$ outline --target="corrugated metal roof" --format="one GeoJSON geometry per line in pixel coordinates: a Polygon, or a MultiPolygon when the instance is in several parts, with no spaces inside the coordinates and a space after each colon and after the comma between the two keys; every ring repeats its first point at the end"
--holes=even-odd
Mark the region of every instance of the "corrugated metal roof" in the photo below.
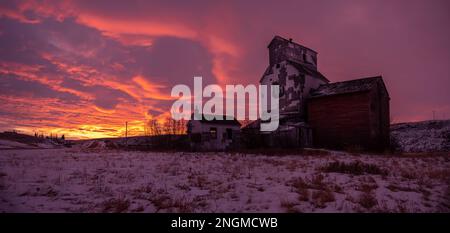
{"type": "Polygon", "coordinates": [[[311,91],[310,96],[314,98],[315,97],[329,96],[332,95],[352,93],[359,92],[368,91],[377,85],[377,83],[380,79],[382,83],[382,76],[377,76],[373,77],[351,80],[347,81],[339,82],[324,84],[320,86],[316,89],[311,91]]]}

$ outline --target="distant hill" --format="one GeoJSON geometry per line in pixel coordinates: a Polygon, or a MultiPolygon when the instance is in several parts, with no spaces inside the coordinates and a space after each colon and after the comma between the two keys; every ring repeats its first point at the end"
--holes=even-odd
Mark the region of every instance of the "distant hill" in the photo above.
{"type": "Polygon", "coordinates": [[[74,141],[75,146],[84,149],[137,149],[141,150],[162,149],[187,149],[188,147],[187,135],[160,135],[156,136],[136,136],[125,138],[122,137],[118,138],[107,138],[89,139],[74,141]]]}
{"type": "Polygon", "coordinates": [[[44,138],[37,137],[29,135],[13,132],[2,132],[0,135],[0,149],[27,149],[50,148],[57,148],[62,147],[65,142],[60,140],[44,138]]]}
{"type": "Polygon", "coordinates": [[[391,138],[393,143],[397,146],[400,151],[409,152],[450,152],[450,120],[438,120],[434,121],[428,121],[404,123],[400,123],[391,125],[391,138]]]}

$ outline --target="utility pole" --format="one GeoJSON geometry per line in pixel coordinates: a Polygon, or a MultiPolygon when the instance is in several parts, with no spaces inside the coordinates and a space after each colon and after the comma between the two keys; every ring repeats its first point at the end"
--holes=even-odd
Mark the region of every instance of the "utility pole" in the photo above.
{"type": "Polygon", "coordinates": [[[125,135],[126,145],[127,147],[127,126],[128,122],[126,120],[126,130],[125,135]]]}

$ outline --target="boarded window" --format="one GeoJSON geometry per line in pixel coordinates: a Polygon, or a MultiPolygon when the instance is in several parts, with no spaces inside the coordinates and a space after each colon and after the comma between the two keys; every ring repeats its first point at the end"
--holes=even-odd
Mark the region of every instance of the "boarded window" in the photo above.
{"type": "Polygon", "coordinates": [[[211,127],[210,130],[210,134],[212,139],[217,139],[217,128],[213,127],[211,127]]]}

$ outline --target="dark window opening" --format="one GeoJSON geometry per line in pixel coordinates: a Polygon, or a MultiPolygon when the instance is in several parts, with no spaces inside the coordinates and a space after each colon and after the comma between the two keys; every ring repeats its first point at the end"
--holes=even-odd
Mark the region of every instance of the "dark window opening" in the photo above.
{"type": "Polygon", "coordinates": [[[211,138],[213,139],[217,139],[217,128],[213,127],[211,127],[210,130],[211,138]]]}
{"type": "Polygon", "coordinates": [[[280,68],[280,64],[276,64],[276,68],[280,68]]]}
{"type": "Polygon", "coordinates": [[[303,60],[306,62],[307,61],[306,58],[306,54],[304,52],[303,56],[303,60]]]}
{"type": "Polygon", "coordinates": [[[226,130],[227,138],[228,140],[232,140],[232,129],[231,128],[227,128],[226,130]]]}

